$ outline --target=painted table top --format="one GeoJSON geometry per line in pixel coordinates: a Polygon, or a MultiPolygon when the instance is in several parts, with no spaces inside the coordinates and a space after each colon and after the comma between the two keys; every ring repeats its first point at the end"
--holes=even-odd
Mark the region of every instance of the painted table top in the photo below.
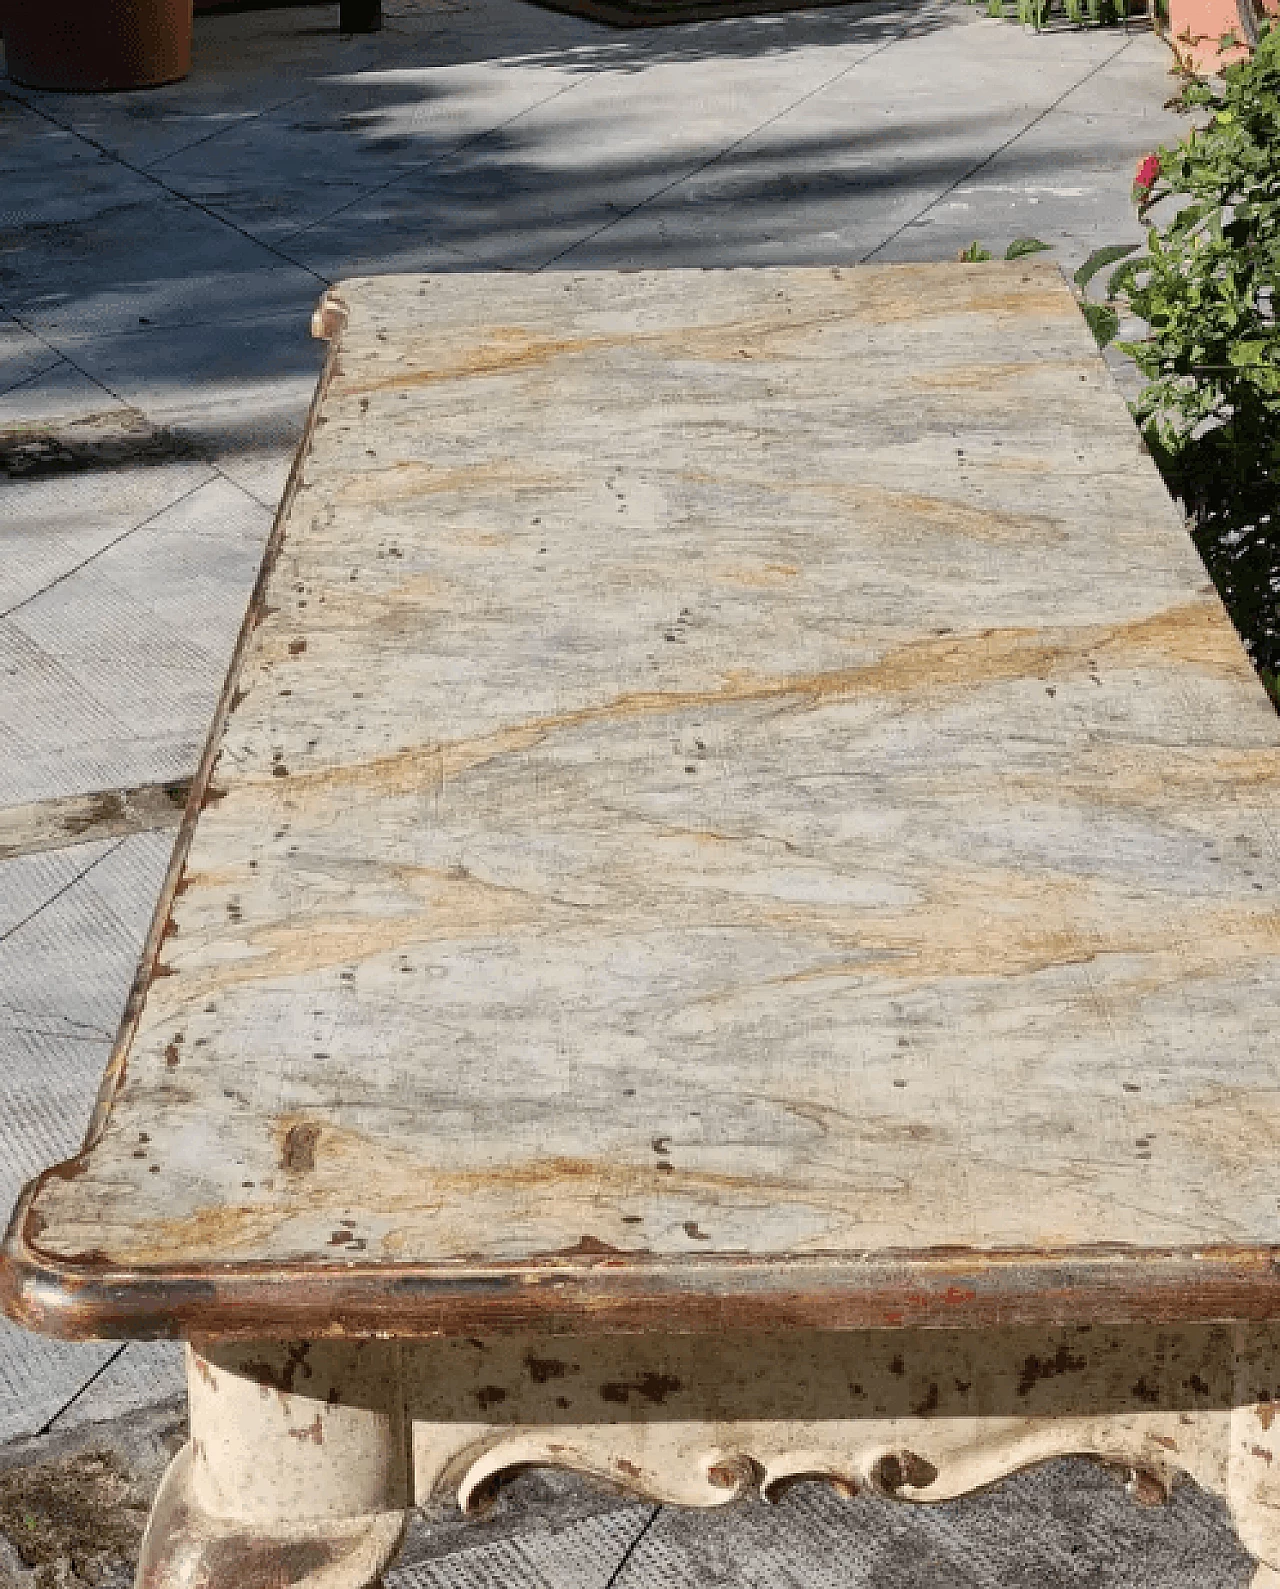
{"type": "Polygon", "coordinates": [[[343,283],[322,310],[332,350],[143,967],[86,1154],[29,1192],[8,1239],[6,1286],[16,1315],[65,1332],[446,1330],[589,1318],[600,1328],[715,1327],[727,1319],[847,1323],[1275,1310],[1276,1230],[1279,726],[1058,272],[1024,263],[848,269],[385,277],[343,283]]]}

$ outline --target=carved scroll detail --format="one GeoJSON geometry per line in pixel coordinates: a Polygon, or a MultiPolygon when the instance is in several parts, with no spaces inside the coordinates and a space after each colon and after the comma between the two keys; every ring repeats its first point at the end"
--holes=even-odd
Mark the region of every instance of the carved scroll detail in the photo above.
{"type": "Polygon", "coordinates": [[[632,1494],[678,1506],[717,1507],[754,1493],[771,1503],[801,1480],[825,1480],[846,1496],[866,1491],[895,1500],[935,1503],[980,1490],[1018,1471],[1059,1456],[1088,1455],[1124,1471],[1128,1491],[1139,1504],[1162,1504],[1180,1470],[1211,1486],[1221,1468],[1221,1430],[1154,1415],[1138,1426],[1133,1419],[1021,1420],[988,1419],[920,1421],[906,1430],[898,1420],[816,1427],[679,1422],[493,1430],[474,1426],[418,1425],[414,1433],[418,1497],[454,1492],[464,1513],[484,1510],[507,1475],[541,1465],[576,1472],[632,1494]]]}
{"type": "MultiPolygon", "coordinates": [[[[636,1494],[677,1505],[710,1508],[757,1490],[769,1500],[802,1477],[820,1476],[845,1488],[904,1500],[941,1501],[979,1490],[1021,1469],[1064,1455],[1092,1456],[1123,1470],[1138,1502],[1158,1503],[1181,1471],[1219,1495],[1271,1491],[1267,1464],[1241,1442],[1265,1432],[1240,1404],[1258,1399],[1266,1365],[1280,1362],[1280,1331],[1256,1331],[1249,1350],[1222,1325],[1040,1330],[726,1333],[699,1337],[538,1337],[420,1342],[405,1350],[406,1395],[413,1431],[417,1498],[454,1493],[466,1509],[482,1503],[509,1470],[538,1464],[572,1469],[636,1494]],[[1243,1416],[1248,1426],[1233,1446],[1230,1430],[1243,1416]],[[1235,1364],[1253,1363],[1244,1385],[1235,1364]]],[[[1280,1561],[1269,1545],[1258,1556],[1280,1561]]]]}
{"type": "Polygon", "coordinates": [[[513,1470],[544,1465],[578,1472],[633,1494],[679,1506],[715,1508],[752,1493],[773,1501],[800,1479],[822,1478],[843,1491],[925,1503],[954,1499],[1057,1456],[1086,1455],[1123,1471],[1135,1501],[1158,1505],[1181,1472],[1227,1500],[1245,1547],[1263,1564],[1255,1589],[1280,1589],[1280,1324],[990,1331],[789,1332],[778,1336],[435,1338],[416,1342],[206,1343],[189,1353],[192,1442],[167,1481],[148,1536],[146,1589],[192,1589],[193,1573],[211,1589],[223,1589],[249,1560],[269,1562],[279,1581],[313,1589],[364,1589],[389,1560],[409,1505],[452,1493],[464,1511],[479,1511],[513,1470]]]}

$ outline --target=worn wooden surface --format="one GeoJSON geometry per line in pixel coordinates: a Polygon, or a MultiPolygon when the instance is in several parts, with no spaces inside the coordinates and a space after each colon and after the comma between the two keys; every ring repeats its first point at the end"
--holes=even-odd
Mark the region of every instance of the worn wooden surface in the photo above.
{"type": "Polygon", "coordinates": [[[58,797],[0,809],[0,861],[23,855],[164,828],[177,828],[190,790],[189,782],[176,782],[58,797]]]}
{"type": "Polygon", "coordinates": [[[345,283],[328,314],[339,341],[226,718],[220,750],[135,1030],[127,1026],[89,1155],[42,1185],[8,1256],[91,1273],[217,1265],[357,1269],[376,1287],[390,1265],[516,1271],[534,1261],[607,1266],[642,1296],[647,1265],[697,1263],[697,1292],[718,1294],[716,1258],[832,1263],[855,1288],[862,1255],[930,1250],[1200,1252],[1237,1250],[1271,1284],[1277,1210],[1277,722],[1056,270],[1024,263],[841,270],[382,278],[345,283]]]}

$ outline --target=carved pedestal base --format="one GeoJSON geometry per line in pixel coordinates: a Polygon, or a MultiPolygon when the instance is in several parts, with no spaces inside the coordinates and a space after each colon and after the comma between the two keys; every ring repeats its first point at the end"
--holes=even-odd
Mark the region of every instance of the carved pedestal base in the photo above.
{"type": "Polygon", "coordinates": [[[188,1444],[172,1462],[156,1500],[142,1546],[136,1583],[139,1589],[164,1589],[169,1586],[197,1589],[225,1584],[241,1589],[277,1589],[284,1585],[305,1583],[315,1589],[357,1589],[376,1583],[394,1558],[404,1534],[407,1512],[390,1512],[349,1519],[245,1520],[214,1516],[197,1505],[192,1491],[192,1449],[188,1444]]]}
{"type": "Polygon", "coordinates": [[[410,1505],[452,1492],[466,1511],[480,1507],[507,1473],[535,1464],[573,1469],[653,1499],[686,1506],[718,1506],[752,1490],[771,1500],[798,1478],[823,1477],[848,1494],[864,1488],[898,1500],[948,1500],[1057,1455],[1091,1455],[1124,1468],[1137,1501],[1160,1502],[1180,1472],[1227,1500],[1244,1544],[1261,1563],[1254,1589],[1280,1589],[1280,1423],[1276,1423],[1280,1330],[1264,1325],[1045,1329],[464,1339],[198,1346],[190,1351],[191,1440],[165,1480],[144,1544],[139,1589],[363,1588],[374,1583],[395,1554],[410,1505]]]}
{"type": "Polygon", "coordinates": [[[187,1352],[191,1438],[167,1471],[144,1537],[137,1578],[138,1589],[283,1589],[295,1583],[313,1589],[362,1589],[376,1582],[398,1551],[412,1503],[412,1482],[400,1347],[385,1342],[247,1345],[187,1352]]]}

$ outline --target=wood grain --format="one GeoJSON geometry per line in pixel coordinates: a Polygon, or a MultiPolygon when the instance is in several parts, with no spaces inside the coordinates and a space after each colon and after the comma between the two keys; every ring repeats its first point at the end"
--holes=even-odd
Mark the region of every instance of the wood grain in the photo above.
{"type": "Polygon", "coordinates": [[[1015,265],[366,279],[336,289],[329,387],[312,426],[136,1027],[126,1031],[98,1139],[77,1165],[44,1181],[23,1234],[28,1259],[158,1272],[204,1265],[516,1267],[562,1254],[659,1261],[855,1259],[875,1251],[1268,1248],[1275,1242],[1280,1099],[1273,1040],[1280,961],[1277,723],[1062,281],[1049,266],[1015,265]]]}

